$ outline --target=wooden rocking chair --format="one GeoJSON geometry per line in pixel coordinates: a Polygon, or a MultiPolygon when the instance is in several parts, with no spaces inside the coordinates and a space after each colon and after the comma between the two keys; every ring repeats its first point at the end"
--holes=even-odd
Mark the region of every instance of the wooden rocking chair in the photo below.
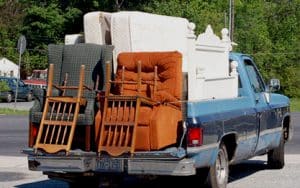
{"type": "Polygon", "coordinates": [[[85,66],[81,64],[80,71],[80,77],[79,81],[78,86],[68,86],[67,83],[68,76],[66,73],[64,82],[62,86],[54,85],[53,83],[54,65],[50,63],[49,68],[47,94],[41,122],[35,146],[34,145],[35,150],[41,149],[49,153],[54,153],[58,152],[62,150],[66,151],[66,155],[70,151],[75,129],[80,106],[86,105],[86,100],[82,97],[84,89],[89,89],[84,84],[84,76],[85,66]],[[66,96],[66,90],[77,90],[77,96],[66,96]],[[53,87],[57,89],[62,93],[58,96],[52,96],[53,87]]]}

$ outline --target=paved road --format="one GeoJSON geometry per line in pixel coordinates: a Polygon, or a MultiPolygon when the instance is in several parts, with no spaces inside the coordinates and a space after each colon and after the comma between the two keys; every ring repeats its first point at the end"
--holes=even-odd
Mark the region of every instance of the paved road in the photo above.
{"type": "Polygon", "coordinates": [[[33,101],[31,102],[29,102],[18,100],[19,101],[15,103],[13,102],[9,103],[5,102],[1,102],[0,100],[0,108],[7,108],[21,110],[28,110],[32,107],[33,103],[33,101]]]}
{"type": "MultiPolygon", "coordinates": [[[[24,188],[54,188],[59,187],[64,188],[68,187],[66,183],[59,181],[50,180],[40,172],[33,172],[28,170],[26,158],[20,151],[27,143],[27,132],[28,118],[23,116],[8,116],[2,115],[0,118],[0,188],[9,188],[13,187],[24,188]]],[[[286,166],[281,170],[271,170],[266,168],[266,156],[255,157],[231,168],[228,188],[246,188],[250,187],[261,188],[273,188],[277,187],[284,188],[290,188],[299,187],[300,181],[299,177],[300,173],[300,120],[300,113],[292,113],[292,122],[295,127],[293,140],[286,145],[286,166]]],[[[152,188],[163,187],[160,181],[153,180],[145,184],[134,181],[126,181],[120,188],[131,187],[145,187],[145,185],[152,188]]],[[[177,177],[170,180],[179,185],[185,186],[191,179],[177,177]]],[[[197,184],[197,182],[192,183],[197,184]]]]}

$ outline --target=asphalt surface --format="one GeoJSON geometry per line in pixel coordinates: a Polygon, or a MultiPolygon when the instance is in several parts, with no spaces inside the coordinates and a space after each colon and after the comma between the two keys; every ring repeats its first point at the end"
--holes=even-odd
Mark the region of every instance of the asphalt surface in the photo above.
{"type": "MultiPolygon", "coordinates": [[[[229,176],[229,182],[227,188],[295,188],[299,187],[300,182],[299,178],[300,170],[300,159],[299,155],[286,155],[286,164],[284,168],[279,170],[268,169],[266,165],[266,158],[265,156],[253,158],[231,168],[229,176]]],[[[50,180],[40,172],[28,171],[25,157],[10,157],[6,156],[4,157],[0,157],[0,188],[14,188],[12,187],[21,188],[68,188],[68,184],[61,181],[50,180]]],[[[139,180],[127,178],[118,188],[138,188],[143,187],[156,188],[169,187],[174,184],[180,187],[194,186],[198,184],[197,180],[186,177],[171,177],[166,180],[162,179],[157,179],[139,182],[139,180]]]]}
{"type": "MultiPolygon", "coordinates": [[[[40,172],[29,171],[28,169],[26,156],[20,152],[23,148],[27,147],[28,116],[16,116],[0,115],[0,188],[10,188],[14,187],[23,188],[67,188],[68,186],[66,182],[50,180],[40,172]]],[[[292,113],[292,123],[294,126],[294,136],[292,140],[286,144],[286,164],[284,168],[280,170],[276,170],[268,169],[266,165],[266,155],[253,158],[251,160],[247,160],[240,164],[232,166],[230,170],[229,181],[227,188],[246,188],[250,187],[259,188],[294,188],[299,187],[300,181],[299,177],[300,173],[300,113],[292,113]]],[[[122,188],[133,187],[149,187],[153,188],[162,187],[168,187],[160,178],[145,182],[136,180],[133,181],[126,179],[120,187],[122,188]]],[[[184,177],[175,177],[167,180],[167,185],[174,184],[174,183],[179,186],[196,185],[198,180],[196,180],[184,177]]]]}

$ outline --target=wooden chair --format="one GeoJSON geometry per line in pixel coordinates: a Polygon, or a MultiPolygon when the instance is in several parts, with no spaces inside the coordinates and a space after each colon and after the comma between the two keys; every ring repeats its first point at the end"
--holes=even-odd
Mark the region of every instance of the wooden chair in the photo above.
{"type": "MultiPolygon", "coordinates": [[[[80,107],[79,113],[77,119],[73,143],[70,149],[80,149],[86,151],[97,150],[96,143],[99,143],[94,141],[94,131],[95,115],[98,111],[97,98],[97,91],[105,91],[105,61],[112,61],[112,56],[113,46],[109,45],[99,45],[93,44],[82,43],[71,45],[55,44],[50,44],[48,47],[48,64],[54,64],[54,69],[52,83],[54,85],[62,87],[64,82],[67,82],[68,87],[72,86],[79,87],[79,81],[83,81],[83,85],[93,89],[84,89],[82,95],[86,101],[86,105],[80,107]],[[79,78],[79,74],[81,65],[85,66],[85,72],[84,81],[79,78]],[[69,79],[65,78],[68,74],[69,79]]],[[[45,106],[47,90],[38,89],[33,92],[35,97],[34,106],[30,109],[29,116],[30,131],[29,136],[29,146],[34,148],[37,138],[37,133],[42,120],[43,112],[45,106]]],[[[49,96],[53,97],[56,96],[77,96],[78,90],[76,89],[69,89],[63,90],[63,87],[59,90],[54,86],[49,96]]],[[[57,110],[54,110],[52,116],[55,117],[57,110]]],[[[112,73],[107,73],[112,76],[112,73]]],[[[52,103],[50,105],[52,108],[52,103]]],[[[41,140],[44,136],[43,134],[41,140]]]]}
{"type": "Polygon", "coordinates": [[[81,64],[80,71],[80,80],[77,86],[68,86],[67,83],[68,79],[68,75],[66,73],[64,82],[61,86],[53,84],[54,65],[50,63],[49,69],[48,82],[46,98],[45,104],[36,143],[34,147],[36,150],[41,149],[49,153],[55,153],[63,150],[68,153],[70,151],[75,129],[80,106],[86,105],[86,100],[82,97],[84,89],[90,89],[86,86],[84,86],[84,76],[85,66],[81,64]],[[77,96],[67,96],[66,93],[67,90],[73,90],[77,91],[77,96]],[[53,88],[58,89],[62,94],[58,96],[53,96],[52,93],[53,88]]]}
{"type": "MultiPolygon", "coordinates": [[[[109,79],[111,78],[106,78],[106,89],[102,122],[101,124],[98,148],[99,156],[103,150],[113,156],[118,156],[124,153],[128,153],[133,154],[135,150],[136,132],[136,128],[138,124],[138,119],[141,106],[149,106],[151,107],[156,104],[156,102],[144,96],[140,95],[140,89],[143,82],[141,79],[141,62],[139,62],[138,67],[138,79],[136,82],[132,81],[124,81],[124,66],[123,69],[123,75],[121,81],[113,81],[109,79]],[[137,85],[138,91],[137,95],[123,95],[123,84],[133,84],[137,85]],[[121,88],[120,95],[113,95],[110,93],[111,85],[114,84],[120,84],[121,88]]],[[[110,72],[110,64],[106,64],[106,72],[110,72]]],[[[155,78],[152,84],[155,89],[155,78]]],[[[156,78],[157,71],[153,77],[156,78]]]]}

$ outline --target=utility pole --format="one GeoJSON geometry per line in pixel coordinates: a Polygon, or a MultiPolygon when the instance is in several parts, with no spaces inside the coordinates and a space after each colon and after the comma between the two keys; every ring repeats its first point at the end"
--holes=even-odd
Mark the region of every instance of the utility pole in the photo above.
{"type": "Polygon", "coordinates": [[[227,12],[225,10],[224,15],[224,28],[227,28],[227,12]]]}
{"type": "Polygon", "coordinates": [[[21,69],[20,70],[21,64],[21,57],[24,52],[26,49],[26,39],[24,35],[21,35],[18,40],[17,48],[19,53],[19,57],[18,72],[17,80],[16,85],[16,90],[14,96],[14,111],[16,111],[16,104],[18,96],[18,90],[20,77],[20,73],[21,69]]]}
{"type": "Polygon", "coordinates": [[[234,25],[234,0],[229,0],[229,32],[231,41],[233,41],[234,25]]]}

